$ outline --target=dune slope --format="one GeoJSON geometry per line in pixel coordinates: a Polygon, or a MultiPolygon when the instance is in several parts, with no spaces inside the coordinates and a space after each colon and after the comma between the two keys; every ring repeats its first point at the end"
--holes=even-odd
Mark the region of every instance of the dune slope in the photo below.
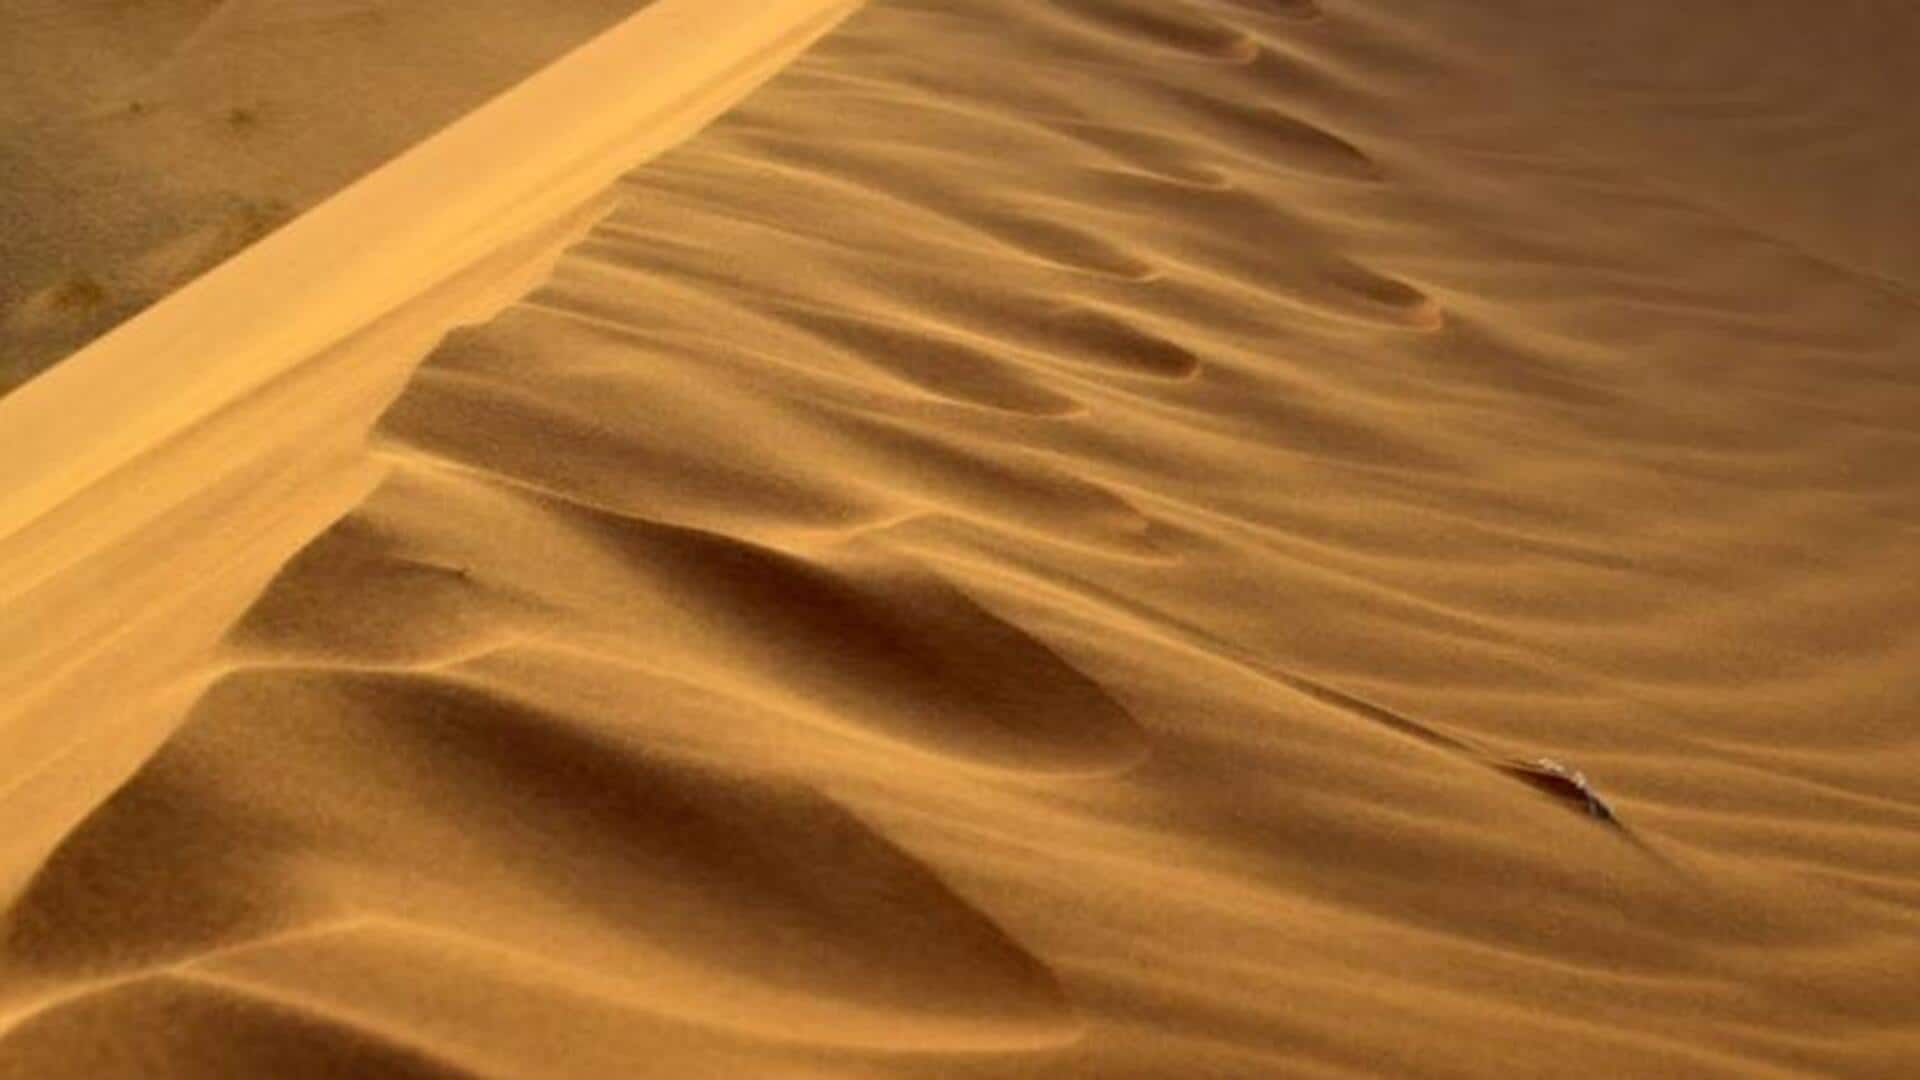
{"type": "MultiPolygon", "coordinates": [[[[1356,0],[873,0],[710,129],[620,179],[604,217],[554,220],[535,247],[567,245],[540,284],[353,401],[378,421],[343,454],[358,487],[304,505],[348,509],[288,560],[257,569],[216,649],[143,695],[175,701],[40,848],[14,843],[0,990],[0,1075],[286,1075],[687,1076],[1899,1075],[1920,1053],[1920,817],[1910,716],[1920,697],[1919,307],[1904,265],[1860,239],[1899,226],[1882,172],[1828,173],[1800,160],[1725,196],[1784,86],[1819,117],[1824,82],[1712,59],[1712,19],[1619,18],[1612,69],[1556,67],[1578,28],[1540,29],[1519,4],[1461,0],[1403,14],[1356,0]],[[1717,84],[1726,100],[1648,124],[1639,112],[1717,84]],[[1651,42],[1702,36],[1686,80],[1651,42]],[[1848,208],[1815,215],[1808,176],[1848,208]]],[[[1861,8],[1826,45],[1867,75],[1911,21],[1861,8]]],[[[1849,154],[1904,152],[1901,131],[1835,73],[1849,154]]],[[[1754,40],[1791,50],[1794,17],[1772,5],[1754,40]]],[[[267,393],[232,385],[239,416],[267,393]]]]}
{"type": "Polygon", "coordinates": [[[649,5],[646,0],[41,0],[10,0],[0,11],[0,226],[0,395],[10,390],[574,48],[649,5]]]}

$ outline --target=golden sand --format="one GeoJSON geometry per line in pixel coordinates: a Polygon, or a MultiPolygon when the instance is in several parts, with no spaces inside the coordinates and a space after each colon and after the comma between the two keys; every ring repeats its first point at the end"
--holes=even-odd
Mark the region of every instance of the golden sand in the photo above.
{"type": "Polygon", "coordinates": [[[1634,1],[1573,12],[1491,0],[1405,5],[1335,0],[659,0],[0,401],[0,1077],[1906,1076],[1920,1056],[1920,743],[1920,272],[1910,180],[1920,147],[1904,103],[1920,18],[1898,5],[1634,1]]]}

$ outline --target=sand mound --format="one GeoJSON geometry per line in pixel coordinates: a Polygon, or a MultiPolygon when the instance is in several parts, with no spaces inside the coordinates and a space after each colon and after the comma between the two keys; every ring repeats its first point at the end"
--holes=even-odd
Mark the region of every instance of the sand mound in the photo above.
{"type": "Polygon", "coordinates": [[[1917,1056],[1914,741],[1902,722],[1920,695],[1917,303],[1878,170],[1832,173],[1834,161],[1906,152],[1898,120],[1868,108],[1912,19],[1762,5],[1746,44],[1793,55],[1777,82],[1714,37],[1734,8],[1597,10],[1546,26],[1514,5],[1105,0],[875,0],[864,6],[664,0],[616,34],[332,201],[8,401],[48,449],[1,508],[0,580],[20,582],[1,641],[35,641],[39,661],[0,668],[10,813],[0,1048],[40,1074],[148,1074],[1040,1076],[1897,1074],[1917,1056]],[[1782,98],[1866,117],[1776,171],[1748,175],[1782,98]],[[226,341],[194,381],[115,382],[171,340],[226,341]],[[715,111],[829,27],[832,32],[696,138],[602,186],[715,111]],[[54,435],[55,408],[102,386],[109,436],[54,435]],[[709,43],[624,105],[604,101],[615,72],[709,43]],[[115,605],[169,615],[94,644],[115,605]],[[192,572],[201,589],[163,609],[140,593],[192,572]],[[257,299],[262,315],[206,325],[231,298],[257,299]],[[1658,103],[1727,100],[1649,121],[1658,103]]]}

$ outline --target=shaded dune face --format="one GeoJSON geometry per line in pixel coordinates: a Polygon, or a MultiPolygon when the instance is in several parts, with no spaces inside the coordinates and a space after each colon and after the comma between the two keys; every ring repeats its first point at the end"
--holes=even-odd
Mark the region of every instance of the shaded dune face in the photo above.
{"type": "Polygon", "coordinates": [[[567,642],[610,659],[664,667],[817,724],[959,762],[1023,773],[1108,771],[1127,768],[1144,750],[1143,738],[1126,710],[1057,654],[913,563],[857,550],[805,558],[722,534],[627,517],[440,467],[407,465],[368,504],[291,564],[242,624],[235,639],[283,662],[366,665],[395,671],[453,662],[522,640],[567,642]],[[375,555],[363,535],[399,537],[375,555]]]}
{"type": "Polygon", "coordinates": [[[0,1077],[16,1080],[82,1075],[107,1080],[137,1080],[215,1076],[270,1076],[306,1080],[348,1075],[413,1080],[464,1080],[481,1075],[358,1027],[210,979],[173,974],[140,977],[48,1010],[22,1023],[8,1035],[6,1056],[0,1059],[0,1077]],[[105,1030],[119,1033],[111,1040],[100,1037],[105,1030]]]}
{"type": "MultiPolygon", "coordinates": [[[[1711,199],[1592,153],[1553,108],[1562,85],[1513,81],[1540,19],[1523,4],[1379,5],[1348,0],[877,0],[712,129],[620,182],[621,201],[535,290],[486,323],[449,333],[371,427],[380,483],[277,573],[232,632],[180,730],[68,837],[5,915],[0,968],[0,1076],[10,1067],[418,1075],[1130,1076],[1461,1075],[1897,1075],[1913,1059],[1917,812],[1905,702],[1920,699],[1915,314],[1910,298],[1728,219],[1711,199]],[[138,1028],[117,1059],[86,1036],[138,1028]]],[[[1667,80],[1616,78],[1654,101],[1667,80]]]]}
{"type": "Polygon", "coordinates": [[[418,674],[263,669],[230,676],[210,692],[170,746],[52,861],[15,912],[15,962],[96,974],[286,935],[344,920],[385,920],[485,942],[579,971],[614,994],[628,989],[692,1020],[844,1045],[1035,1045],[1071,1038],[1076,1027],[1050,974],[933,874],[830,800],[802,787],[701,770],[650,757],[631,732],[593,733],[487,690],[418,674]],[[294,917],[275,887],[315,909],[294,917]],[[249,918],[266,910],[283,917],[280,926],[249,918]],[[181,861],[193,850],[210,852],[200,866],[181,861]],[[109,915],[75,920],[76,905],[109,915]]]}

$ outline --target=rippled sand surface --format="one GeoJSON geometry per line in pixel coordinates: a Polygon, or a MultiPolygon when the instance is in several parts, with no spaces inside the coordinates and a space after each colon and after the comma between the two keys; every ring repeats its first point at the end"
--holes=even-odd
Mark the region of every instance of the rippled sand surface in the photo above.
{"type": "Polygon", "coordinates": [[[0,807],[32,826],[0,851],[9,900],[0,955],[0,1076],[1055,1077],[1906,1075],[1920,1055],[1920,741],[1920,290],[1908,55],[1920,22],[1901,5],[1626,4],[1565,13],[1494,0],[871,0],[843,20],[719,120],[475,270],[54,503],[0,545],[16,594],[0,637],[36,659],[0,671],[0,807]],[[121,522],[124,539],[67,555],[90,521],[121,522]],[[175,615],[128,624],[192,579],[175,615]]]}

